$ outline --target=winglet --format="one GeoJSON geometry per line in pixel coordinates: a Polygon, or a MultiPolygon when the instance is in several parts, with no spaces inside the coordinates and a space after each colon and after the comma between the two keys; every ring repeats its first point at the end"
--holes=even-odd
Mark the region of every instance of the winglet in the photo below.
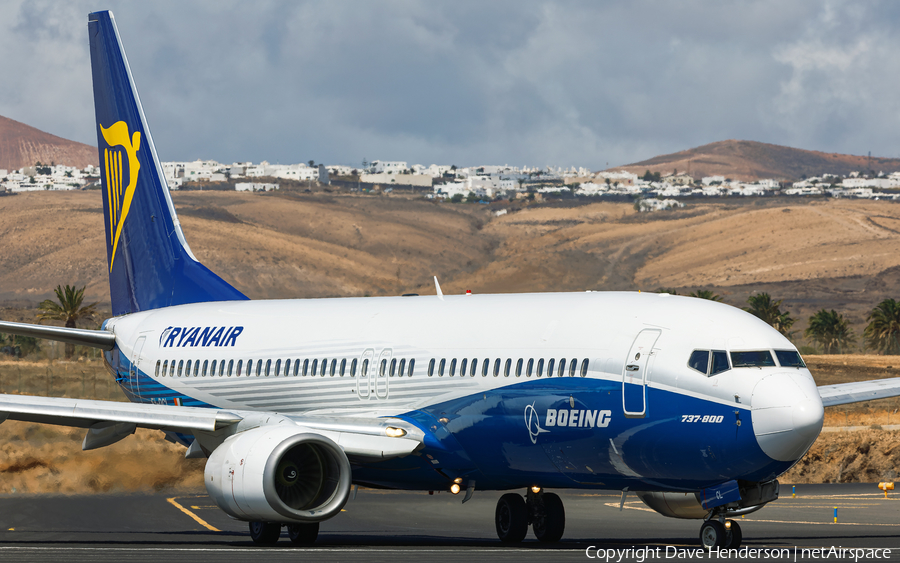
{"type": "Polygon", "coordinates": [[[442,301],[443,301],[443,293],[439,284],[438,280],[436,276],[434,276],[434,280],[435,284],[437,297],[442,301]]]}

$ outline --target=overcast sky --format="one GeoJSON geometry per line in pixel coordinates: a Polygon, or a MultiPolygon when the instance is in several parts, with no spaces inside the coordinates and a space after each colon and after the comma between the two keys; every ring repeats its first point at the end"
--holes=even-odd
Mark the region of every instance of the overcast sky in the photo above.
{"type": "Polygon", "coordinates": [[[113,9],[159,154],[163,160],[315,162],[357,165],[364,159],[403,160],[413,163],[583,166],[598,170],[726,139],[753,140],[822,151],[900,157],[900,2],[716,2],[366,1],[275,2],[199,1],[108,2],[5,0],[0,7],[0,114],[63,137],[96,145],[86,24],[90,10],[113,9]]]}

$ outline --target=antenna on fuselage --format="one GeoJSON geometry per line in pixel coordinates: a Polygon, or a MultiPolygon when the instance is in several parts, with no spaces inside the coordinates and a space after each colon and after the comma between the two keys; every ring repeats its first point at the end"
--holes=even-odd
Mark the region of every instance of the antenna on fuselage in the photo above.
{"type": "Polygon", "coordinates": [[[434,279],[437,297],[441,300],[443,301],[443,293],[439,284],[438,280],[436,276],[434,276],[434,279]]]}

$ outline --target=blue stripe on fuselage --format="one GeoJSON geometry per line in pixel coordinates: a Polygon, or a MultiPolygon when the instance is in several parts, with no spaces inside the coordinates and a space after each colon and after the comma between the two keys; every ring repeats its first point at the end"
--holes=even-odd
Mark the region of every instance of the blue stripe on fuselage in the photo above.
{"type": "MultiPolygon", "coordinates": [[[[444,489],[456,477],[475,481],[481,489],[521,488],[535,484],[555,488],[658,490],[697,490],[729,480],[766,481],[788,469],[793,463],[773,461],[759,449],[752,427],[749,408],[739,405],[726,405],[665,390],[647,387],[647,413],[645,418],[626,418],[622,411],[622,383],[594,378],[563,377],[528,380],[425,407],[399,416],[425,431],[425,448],[416,455],[378,463],[354,465],[354,481],[371,485],[402,489],[444,489]],[[570,425],[573,413],[577,411],[580,424],[570,425]],[[557,413],[548,421],[549,410],[557,413]]],[[[131,362],[117,350],[107,353],[107,361],[118,360],[117,380],[130,401],[174,405],[174,398],[181,398],[184,406],[218,407],[179,393],[139,370],[136,393],[128,379],[131,362]]]]}

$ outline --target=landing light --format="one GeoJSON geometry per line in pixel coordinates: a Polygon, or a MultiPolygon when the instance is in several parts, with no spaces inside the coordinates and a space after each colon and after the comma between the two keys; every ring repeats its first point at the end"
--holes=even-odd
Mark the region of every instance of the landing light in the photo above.
{"type": "Polygon", "coordinates": [[[459,484],[457,483],[453,483],[450,488],[450,492],[455,495],[459,493],[461,489],[459,484]]]}
{"type": "Polygon", "coordinates": [[[402,437],[407,434],[406,430],[396,427],[387,427],[385,430],[385,434],[389,437],[402,437]]]}
{"type": "Polygon", "coordinates": [[[540,493],[542,489],[541,488],[541,487],[536,485],[531,487],[531,492],[535,494],[536,494],[540,493]]]}
{"type": "Polygon", "coordinates": [[[725,529],[728,530],[731,528],[731,521],[726,520],[728,521],[725,522],[725,529]]]}
{"type": "Polygon", "coordinates": [[[458,483],[456,484],[462,483],[462,480],[464,480],[460,477],[458,477],[454,479],[454,483],[458,483]]]}

